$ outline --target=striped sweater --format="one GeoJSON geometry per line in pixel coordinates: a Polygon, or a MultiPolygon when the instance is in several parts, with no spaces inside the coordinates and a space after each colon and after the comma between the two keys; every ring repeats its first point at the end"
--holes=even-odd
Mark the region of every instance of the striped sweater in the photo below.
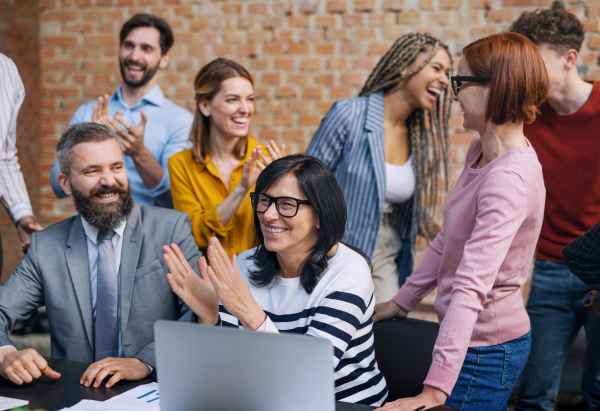
{"type": "MultiPolygon", "coordinates": [[[[338,250],[328,262],[328,266],[314,290],[310,295],[302,288],[299,277],[290,279],[278,277],[273,285],[265,287],[256,287],[249,282],[251,292],[256,301],[266,313],[268,317],[266,323],[258,330],[273,333],[286,332],[309,335],[330,340],[334,347],[333,365],[334,369],[336,400],[377,406],[383,404],[387,396],[387,385],[375,361],[372,316],[374,307],[373,288],[369,267],[363,257],[340,243],[338,250]]],[[[242,253],[238,258],[237,262],[241,275],[248,281],[249,271],[256,269],[254,262],[248,258],[254,254],[255,248],[242,253]]],[[[220,306],[220,314],[223,326],[241,327],[239,321],[220,306]]]]}

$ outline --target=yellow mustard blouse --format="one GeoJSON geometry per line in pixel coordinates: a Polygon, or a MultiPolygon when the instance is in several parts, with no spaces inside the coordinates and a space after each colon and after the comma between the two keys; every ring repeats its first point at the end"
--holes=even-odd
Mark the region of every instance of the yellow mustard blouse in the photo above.
{"type": "Polygon", "coordinates": [[[183,150],[169,158],[168,163],[172,196],[175,209],[186,213],[190,216],[194,237],[201,251],[205,254],[209,238],[215,235],[229,255],[239,254],[258,245],[252,222],[252,212],[250,196],[242,202],[236,213],[226,226],[222,225],[216,208],[233,190],[240,182],[244,165],[249,158],[253,148],[259,143],[249,135],[245,157],[240,162],[232,174],[230,184],[231,191],[228,191],[215,166],[208,156],[204,165],[197,164],[193,159],[190,149],[183,150]]]}

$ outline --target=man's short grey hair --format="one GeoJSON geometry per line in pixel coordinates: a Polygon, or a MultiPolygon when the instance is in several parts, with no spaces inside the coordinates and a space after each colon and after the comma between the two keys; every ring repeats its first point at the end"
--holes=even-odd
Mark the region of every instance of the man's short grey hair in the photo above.
{"type": "Polygon", "coordinates": [[[80,143],[93,142],[101,142],[106,140],[113,139],[118,143],[122,150],[121,144],[116,134],[107,127],[100,124],[89,122],[85,122],[72,125],[64,132],[59,141],[56,148],[57,158],[60,170],[64,174],[70,176],[70,167],[72,159],[72,153],[73,147],[80,143]]]}

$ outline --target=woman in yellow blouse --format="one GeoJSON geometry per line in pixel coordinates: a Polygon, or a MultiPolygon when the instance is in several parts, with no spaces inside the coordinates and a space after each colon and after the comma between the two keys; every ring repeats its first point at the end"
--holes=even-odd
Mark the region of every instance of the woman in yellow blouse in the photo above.
{"type": "Polygon", "coordinates": [[[187,213],[191,217],[193,234],[201,251],[205,254],[209,237],[216,236],[229,255],[236,254],[256,246],[256,238],[252,224],[252,211],[249,193],[262,169],[273,160],[281,157],[285,146],[279,148],[273,141],[266,147],[267,153],[263,153],[258,142],[247,134],[254,108],[254,94],[252,78],[245,68],[230,60],[219,58],[202,67],[195,80],[195,90],[196,110],[190,136],[192,147],[171,157],[168,163],[174,208],[187,213]]]}

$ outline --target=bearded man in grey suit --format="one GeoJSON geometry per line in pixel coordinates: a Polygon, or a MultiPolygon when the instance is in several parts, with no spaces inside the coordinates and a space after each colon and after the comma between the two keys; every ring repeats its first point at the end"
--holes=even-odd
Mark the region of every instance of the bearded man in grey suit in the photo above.
{"type": "Polygon", "coordinates": [[[16,350],[7,336],[17,322],[25,319],[39,306],[46,305],[51,335],[52,358],[92,363],[81,378],[80,384],[98,387],[105,377],[112,374],[105,386],[110,387],[121,379],[138,380],[145,377],[156,368],[153,323],[160,319],[191,321],[191,310],[172,292],[166,277],[168,270],[163,257],[163,244],[176,244],[192,267],[196,266],[200,253],[192,234],[189,217],[185,213],[134,203],[131,197],[121,147],[115,134],[105,126],[92,123],[80,123],[70,127],[62,136],[57,146],[57,155],[61,170],[58,179],[65,192],[73,195],[75,206],[79,214],[36,233],[32,237],[28,253],[0,290],[0,375],[18,384],[30,382],[43,374],[51,378],[60,377],[34,349],[16,350]]]}

